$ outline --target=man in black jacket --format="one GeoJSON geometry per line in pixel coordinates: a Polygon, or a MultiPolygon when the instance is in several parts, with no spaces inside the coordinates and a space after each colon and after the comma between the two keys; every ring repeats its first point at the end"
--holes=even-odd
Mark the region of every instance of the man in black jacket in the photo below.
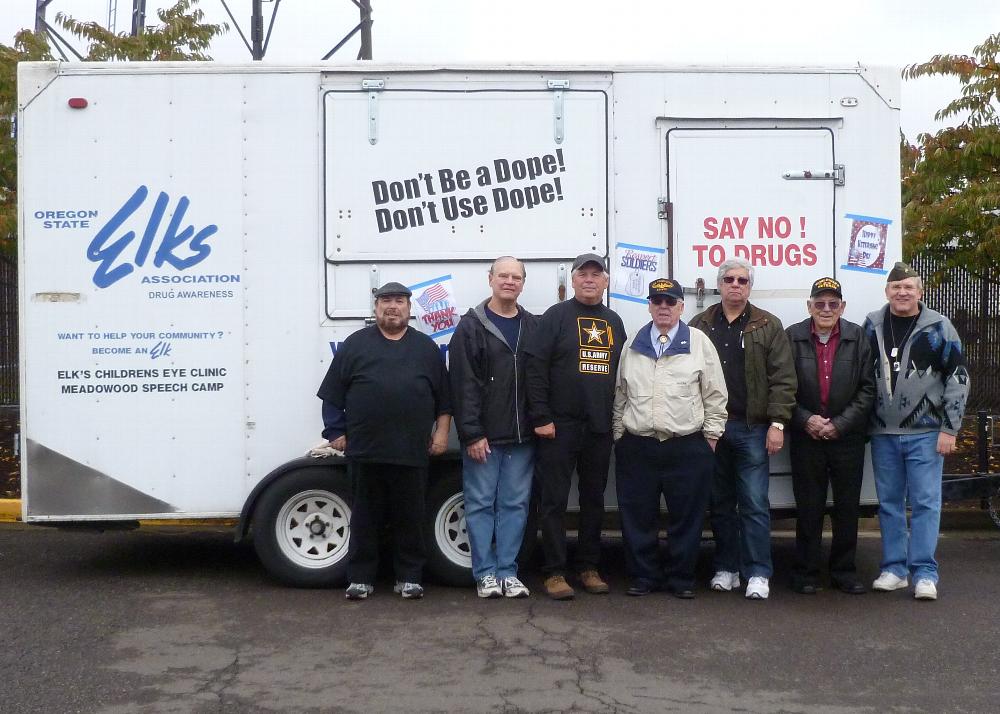
{"type": "Polygon", "coordinates": [[[490,268],[488,281],[493,295],[463,316],[450,342],[449,351],[455,422],[463,451],[463,485],[467,530],[470,542],[473,572],[479,598],[528,597],[529,591],[517,577],[517,557],[523,537],[531,491],[534,455],[534,435],[527,416],[524,344],[532,331],[536,318],[516,302],[524,287],[525,269],[522,262],[510,256],[499,257],[490,268]]]}
{"type": "Polygon", "coordinates": [[[793,589],[802,594],[814,594],[819,586],[822,530],[828,485],[832,485],[834,507],[831,515],[833,534],[829,565],[832,586],[850,594],[863,594],[866,588],[856,576],[855,559],[859,506],[865,451],[865,437],[875,393],[874,362],[869,341],[859,326],[842,318],[846,303],[843,299],[841,283],[826,276],[814,282],[807,304],[810,318],[789,327],[787,331],[794,355],[798,384],[791,426],[791,455],[794,493],[798,511],[793,589]]]}
{"type": "Polygon", "coordinates": [[[537,475],[540,485],[540,521],[544,554],[545,592],[555,600],[573,599],[575,592],[565,579],[567,562],[565,516],[573,471],[577,471],[580,512],[575,566],[585,591],[596,595],[610,591],[598,570],[604,502],[612,446],[611,421],[616,374],[626,335],[622,319],[602,302],[609,280],[604,258],[588,252],[575,258],[571,271],[574,296],[547,309],[526,348],[529,410],[537,441],[537,475]]]}

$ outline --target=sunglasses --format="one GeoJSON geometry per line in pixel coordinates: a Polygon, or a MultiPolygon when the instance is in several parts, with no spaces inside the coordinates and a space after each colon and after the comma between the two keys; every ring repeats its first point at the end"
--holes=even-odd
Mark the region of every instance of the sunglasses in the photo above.
{"type": "Polygon", "coordinates": [[[654,296],[649,299],[652,304],[656,305],[660,305],[665,303],[668,306],[676,306],[679,301],[676,297],[668,295],[663,296],[654,296]]]}
{"type": "Polygon", "coordinates": [[[822,311],[826,310],[835,311],[839,309],[843,301],[834,299],[835,300],[816,300],[812,303],[815,308],[822,311]]]}
{"type": "Polygon", "coordinates": [[[745,277],[729,276],[725,276],[721,279],[724,283],[729,284],[737,283],[741,286],[745,286],[750,282],[749,278],[745,277]]]}

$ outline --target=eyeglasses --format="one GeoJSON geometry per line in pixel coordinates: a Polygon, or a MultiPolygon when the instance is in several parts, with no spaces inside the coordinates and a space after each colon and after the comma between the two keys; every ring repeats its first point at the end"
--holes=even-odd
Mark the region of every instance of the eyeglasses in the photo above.
{"type": "Polygon", "coordinates": [[[812,302],[813,306],[820,311],[826,311],[824,310],[834,311],[838,310],[842,304],[842,300],[816,300],[812,302]]]}
{"type": "Polygon", "coordinates": [[[650,302],[655,305],[660,305],[665,303],[668,306],[676,306],[679,301],[676,297],[669,295],[662,295],[649,298],[650,302]]]}
{"type": "Polygon", "coordinates": [[[725,276],[721,279],[724,283],[729,284],[737,283],[741,286],[745,286],[750,282],[749,278],[740,276],[741,277],[733,276],[725,276]]]}

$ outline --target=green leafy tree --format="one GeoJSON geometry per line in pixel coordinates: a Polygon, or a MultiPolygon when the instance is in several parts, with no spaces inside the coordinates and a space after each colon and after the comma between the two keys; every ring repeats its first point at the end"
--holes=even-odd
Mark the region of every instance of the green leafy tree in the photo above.
{"type": "Polygon", "coordinates": [[[61,12],[56,15],[56,21],[72,34],[90,43],[85,60],[92,61],[132,60],[171,61],[197,60],[206,61],[213,59],[205,53],[214,38],[229,29],[227,24],[207,24],[203,22],[204,14],[197,6],[199,0],[179,0],[172,7],[156,11],[161,24],[135,36],[125,33],[113,33],[95,22],[81,22],[61,12]]]}
{"type": "MultiPolygon", "coordinates": [[[[113,33],[95,23],[79,21],[62,13],[57,14],[56,21],[71,34],[88,43],[86,59],[91,61],[138,60],[211,60],[206,51],[215,37],[229,29],[226,24],[208,24],[203,22],[204,14],[197,6],[198,0],[178,0],[172,7],[158,11],[159,24],[134,37],[126,33],[113,33]]],[[[45,34],[22,30],[16,37],[12,48],[0,43],[0,255],[12,256],[16,254],[17,210],[16,145],[11,130],[17,107],[16,76],[17,63],[23,61],[52,60],[53,56],[45,34]]]]}
{"type": "Polygon", "coordinates": [[[17,211],[16,143],[11,136],[17,108],[16,73],[17,63],[21,61],[48,60],[52,59],[45,36],[24,30],[16,35],[13,47],[0,44],[0,255],[12,256],[16,253],[17,211]]]}
{"type": "Polygon", "coordinates": [[[946,280],[949,272],[960,267],[979,277],[1000,283],[1000,142],[1000,117],[998,113],[1000,93],[1000,34],[995,34],[973,49],[972,55],[936,55],[927,62],[908,66],[902,75],[907,79],[938,75],[956,77],[962,84],[961,95],[935,114],[937,119],[962,119],[957,125],[931,134],[919,134],[915,145],[902,139],[901,149],[904,250],[907,256],[930,253],[942,266],[930,279],[935,282],[946,280]]]}

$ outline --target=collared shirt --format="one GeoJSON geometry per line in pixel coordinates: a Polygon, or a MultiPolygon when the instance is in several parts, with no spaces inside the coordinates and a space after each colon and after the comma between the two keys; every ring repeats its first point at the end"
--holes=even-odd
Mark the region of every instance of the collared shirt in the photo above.
{"type": "Polygon", "coordinates": [[[747,397],[745,358],[743,333],[749,321],[749,306],[731,324],[727,319],[720,305],[709,336],[719,355],[728,393],[727,413],[730,419],[742,419],[746,417],[747,397]]]}
{"type": "Polygon", "coordinates": [[[810,321],[810,328],[817,361],[817,374],[819,386],[821,415],[828,418],[828,401],[835,355],[840,339],[840,322],[838,318],[825,344],[821,340],[816,330],[815,321],[810,321]]]}
{"type": "Polygon", "coordinates": [[[655,324],[651,325],[650,330],[650,340],[656,353],[658,358],[666,351],[673,342],[679,329],[680,324],[679,320],[666,334],[667,340],[661,344],[659,339],[661,333],[655,324]]]}

